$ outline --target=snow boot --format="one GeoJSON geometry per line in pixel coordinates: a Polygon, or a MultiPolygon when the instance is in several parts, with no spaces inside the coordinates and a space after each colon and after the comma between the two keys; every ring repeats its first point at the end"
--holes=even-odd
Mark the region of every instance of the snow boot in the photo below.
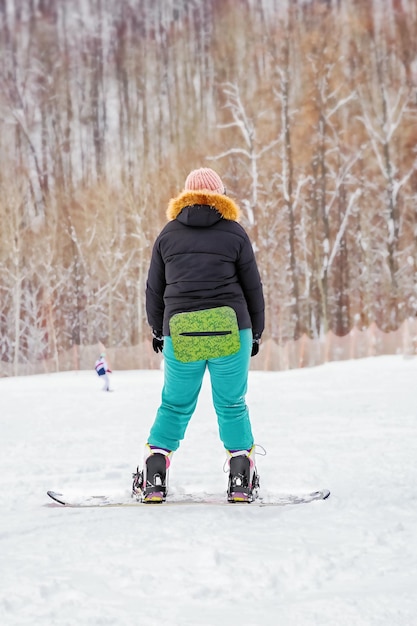
{"type": "Polygon", "coordinates": [[[138,469],[133,475],[132,496],[145,503],[163,503],[166,499],[168,488],[168,479],[170,460],[173,453],[171,451],[146,444],[145,451],[144,469],[142,471],[138,469]]]}
{"type": "Polygon", "coordinates": [[[228,501],[232,503],[241,502],[245,502],[250,503],[258,497],[258,492],[260,484],[259,477],[257,473],[254,457],[255,455],[255,445],[248,450],[229,450],[228,453],[230,455],[229,466],[229,476],[227,494],[228,501]]]}

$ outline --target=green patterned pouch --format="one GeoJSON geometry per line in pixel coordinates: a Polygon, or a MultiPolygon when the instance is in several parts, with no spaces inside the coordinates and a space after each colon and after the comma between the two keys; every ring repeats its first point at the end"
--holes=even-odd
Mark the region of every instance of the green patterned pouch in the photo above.
{"type": "Polygon", "coordinates": [[[173,316],[169,322],[175,357],[182,362],[190,362],[228,356],[238,352],[240,348],[240,339],[236,313],[232,308],[225,306],[197,311],[180,313],[173,316]]]}

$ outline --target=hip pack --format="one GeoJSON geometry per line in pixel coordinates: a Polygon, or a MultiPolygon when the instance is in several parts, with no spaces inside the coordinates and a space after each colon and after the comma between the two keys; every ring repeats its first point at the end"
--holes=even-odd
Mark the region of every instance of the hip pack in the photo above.
{"type": "Polygon", "coordinates": [[[180,313],[173,316],[169,323],[175,357],[182,362],[191,362],[228,356],[237,353],[240,348],[239,328],[235,311],[230,307],[225,306],[197,311],[180,313]]]}

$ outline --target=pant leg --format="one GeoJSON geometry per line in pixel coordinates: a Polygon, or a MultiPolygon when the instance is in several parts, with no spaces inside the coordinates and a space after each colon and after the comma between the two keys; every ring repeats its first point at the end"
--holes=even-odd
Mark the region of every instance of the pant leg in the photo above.
{"type": "Polygon", "coordinates": [[[106,372],[103,374],[99,374],[99,378],[103,381],[103,390],[107,391],[108,389],[109,391],[109,378],[107,373],[106,372]]]}
{"type": "Polygon", "coordinates": [[[186,429],[196,406],[198,397],[200,391],[207,362],[203,360],[190,363],[182,363],[175,358],[171,337],[165,337],[163,353],[164,357],[164,384],[162,392],[162,401],[158,411],[148,439],[149,444],[174,451],[178,449],[180,442],[184,437],[186,429]]]}
{"type": "Polygon", "coordinates": [[[211,380],[213,401],[217,416],[220,437],[226,449],[233,450],[249,449],[254,442],[249,415],[249,411],[245,401],[252,343],[252,333],[251,329],[240,330],[240,338],[241,346],[239,352],[233,355],[209,360],[208,364],[211,380]]]}

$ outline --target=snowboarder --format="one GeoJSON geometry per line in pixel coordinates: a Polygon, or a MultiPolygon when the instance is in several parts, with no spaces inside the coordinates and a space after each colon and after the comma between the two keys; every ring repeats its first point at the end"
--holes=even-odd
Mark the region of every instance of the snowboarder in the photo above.
{"type": "Polygon", "coordinates": [[[247,234],[239,222],[239,206],[228,196],[220,176],[209,167],[191,171],[186,180],[184,190],[169,202],[167,213],[168,221],[154,243],[146,287],[146,306],[148,321],[152,329],[153,350],[164,354],[164,382],[161,401],[145,447],[144,469],[134,474],[133,493],[145,502],[164,502],[167,493],[169,464],[173,453],[179,446],[196,406],[205,370],[210,374],[213,402],[217,417],[220,437],[227,452],[229,465],[228,498],[229,502],[252,501],[256,495],[259,482],[254,459],[255,448],[248,408],[245,403],[250,357],[257,355],[264,326],[264,301],[262,285],[252,246],[247,234]]]}
{"type": "Polygon", "coordinates": [[[99,377],[104,377],[104,382],[103,391],[110,391],[110,385],[109,378],[108,374],[113,372],[109,368],[106,359],[106,355],[103,351],[95,363],[95,369],[99,377]]]}

